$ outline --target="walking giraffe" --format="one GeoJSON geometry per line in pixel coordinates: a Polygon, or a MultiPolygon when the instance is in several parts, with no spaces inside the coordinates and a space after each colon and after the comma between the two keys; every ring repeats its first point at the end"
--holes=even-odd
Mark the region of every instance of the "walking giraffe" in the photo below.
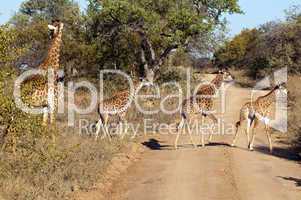
{"type": "MultiPolygon", "coordinates": [[[[43,107],[43,125],[46,126],[48,122],[49,116],[50,114],[50,124],[54,123],[55,119],[55,114],[57,106],[58,96],[58,84],[62,79],[58,73],[59,65],[60,49],[62,41],[62,36],[64,24],[58,20],[54,20],[51,25],[48,25],[48,28],[51,32],[52,37],[51,42],[46,58],[43,63],[38,68],[42,70],[48,70],[52,69],[54,73],[54,84],[48,84],[47,80],[43,77],[41,82],[41,77],[34,77],[26,81],[25,83],[32,82],[34,86],[34,90],[31,95],[30,102],[29,104],[32,106],[38,106],[43,107]]],[[[47,74],[52,72],[47,71],[47,74]]]]}
{"type": "MultiPolygon", "coordinates": [[[[219,71],[217,75],[211,82],[211,84],[205,84],[197,91],[196,95],[194,95],[189,98],[184,100],[182,104],[180,113],[181,117],[181,121],[178,126],[178,131],[177,136],[175,142],[175,149],[179,148],[178,147],[178,141],[181,133],[186,123],[188,126],[188,121],[193,118],[192,115],[201,115],[202,125],[204,122],[205,117],[209,117],[213,122],[213,123],[217,123],[217,119],[213,113],[212,115],[213,102],[213,98],[217,91],[221,86],[223,82],[229,82],[234,80],[234,77],[226,70],[224,69],[219,71]]],[[[205,134],[201,134],[201,142],[203,147],[205,146],[204,135],[205,134]]],[[[189,132],[190,139],[193,145],[197,147],[193,140],[192,135],[190,131],[189,132]]],[[[212,132],[209,137],[212,139],[212,132]]]]}
{"type": "MultiPolygon", "coordinates": [[[[111,137],[109,133],[108,127],[108,123],[109,117],[116,116],[119,118],[119,124],[124,123],[127,112],[130,105],[129,105],[135,98],[139,90],[138,89],[145,85],[153,85],[151,84],[146,83],[143,81],[136,81],[135,83],[134,81],[134,86],[132,91],[129,89],[123,90],[117,93],[110,98],[106,99],[99,103],[98,108],[98,113],[100,118],[96,125],[96,139],[98,139],[101,127],[102,125],[104,128],[104,136],[106,136],[110,139],[111,137]]],[[[125,134],[127,131],[127,127],[126,125],[125,134]]]]}
{"type": "MultiPolygon", "coordinates": [[[[223,83],[231,82],[234,80],[234,76],[226,69],[221,69],[223,70],[219,70],[218,74],[211,82],[211,84],[207,84],[203,85],[198,91],[196,96],[201,97],[213,99],[216,95],[218,91],[221,87],[223,83]]],[[[209,138],[209,144],[212,140],[213,138],[213,134],[211,131],[209,138]]],[[[201,135],[201,141],[203,147],[204,145],[204,134],[201,135]]],[[[202,124],[204,124],[204,114],[203,116],[202,114],[201,119],[202,124]]],[[[212,109],[213,105],[211,105],[210,112],[212,109]]]]}
{"type": "Polygon", "coordinates": [[[269,107],[274,103],[276,102],[276,92],[286,93],[286,88],[285,83],[280,83],[282,84],[277,85],[267,94],[263,96],[258,97],[255,102],[249,102],[243,105],[240,111],[240,119],[236,124],[236,131],[235,136],[233,140],[232,146],[234,147],[236,143],[238,136],[239,127],[242,126],[243,122],[246,121],[246,128],[245,132],[247,136],[248,144],[248,148],[252,151],[254,150],[253,146],[256,135],[256,131],[255,130],[258,124],[258,121],[262,121],[264,123],[265,127],[265,131],[268,138],[270,151],[272,154],[273,150],[272,139],[270,133],[269,121],[268,117],[270,113],[269,107]],[[253,133],[251,142],[250,139],[250,130],[252,126],[253,125],[252,133],[253,133]]]}

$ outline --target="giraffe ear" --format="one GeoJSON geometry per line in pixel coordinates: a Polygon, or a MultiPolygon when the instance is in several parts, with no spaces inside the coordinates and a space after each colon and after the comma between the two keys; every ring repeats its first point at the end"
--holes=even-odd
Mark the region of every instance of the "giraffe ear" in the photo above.
{"type": "Polygon", "coordinates": [[[60,23],[60,30],[63,30],[64,26],[64,23],[60,23]]]}

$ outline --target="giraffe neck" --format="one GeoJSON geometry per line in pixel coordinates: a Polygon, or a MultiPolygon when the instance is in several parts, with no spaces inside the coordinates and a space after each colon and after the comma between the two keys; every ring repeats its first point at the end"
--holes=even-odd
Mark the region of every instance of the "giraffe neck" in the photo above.
{"type": "Polygon", "coordinates": [[[216,89],[219,89],[221,87],[223,80],[223,75],[222,74],[218,74],[212,81],[211,83],[214,85],[215,85],[216,89]]]}
{"type": "Polygon", "coordinates": [[[258,98],[258,101],[264,103],[265,106],[268,107],[274,102],[275,102],[276,96],[275,91],[276,93],[277,88],[275,87],[274,89],[269,92],[269,93],[264,96],[258,98]]]}
{"type": "Polygon", "coordinates": [[[134,83],[134,87],[133,90],[134,88],[134,93],[130,93],[132,92],[129,90],[128,91],[129,94],[128,94],[130,98],[135,99],[138,93],[138,89],[140,86],[141,82],[137,83],[134,83]]]}
{"type": "Polygon", "coordinates": [[[44,62],[40,65],[40,69],[42,69],[46,70],[50,68],[52,68],[56,70],[58,70],[59,66],[60,46],[61,48],[62,38],[62,30],[60,30],[58,34],[52,39],[50,47],[48,51],[47,57],[46,58],[44,62]]]}

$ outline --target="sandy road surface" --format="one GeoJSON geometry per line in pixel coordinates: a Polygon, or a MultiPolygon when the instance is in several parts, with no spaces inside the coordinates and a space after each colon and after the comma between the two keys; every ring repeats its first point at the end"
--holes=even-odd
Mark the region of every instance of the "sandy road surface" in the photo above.
{"type": "MultiPolygon", "coordinates": [[[[197,199],[212,200],[284,200],[292,199],[293,200],[301,200],[301,164],[297,162],[298,156],[285,150],[282,145],[276,144],[274,156],[269,154],[267,148],[267,140],[261,128],[259,129],[258,136],[256,143],[256,151],[250,153],[246,148],[246,138],[242,132],[236,149],[226,145],[231,143],[233,136],[215,136],[213,143],[205,148],[194,149],[189,144],[188,136],[184,136],[180,139],[181,147],[178,151],[173,149],[173,143],[176,136],[159,135],[148,138],[144,143],[149,149],[144,153],[143,158],[130,167],[126,175],[121,178],[115,186],[114,192],[106,198],[111,199],[146,200],[160,199],[165,200],[182,200],[186,199],[191,200],[197,199]]],[[[232,123],[237,121],[239,108],[246,100],[249,95],[249,90],[236,87],[230,87],[227,102],[227,110],[223,117],[226,122],[232,123]]]]}

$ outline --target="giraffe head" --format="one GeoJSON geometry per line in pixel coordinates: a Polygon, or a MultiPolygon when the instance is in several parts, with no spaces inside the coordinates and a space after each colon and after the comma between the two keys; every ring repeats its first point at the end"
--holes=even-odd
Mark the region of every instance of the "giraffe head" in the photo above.
{"type": "Polygon", "coordinates": [[[64,82],[65,78],[65,75],[63,71],[59,71],[55,73],[55,80],[57,83],[61,83],[64,82]]]}
{"type": "Polygon", "coordinates": [[[275,86],[274,90],[278,93],[281,94],[287,94],[287,87],[285,82],[284,82],[282,83],[281,83],[275,86]]]}
{"type": "Polygon", "coordinates": [[[54,20],[53,19],[52,24],[48,25],[48,28],[51,32],[51,37],[54,38],[59,35],[62,31],[64,27],[64,24],[59,20],[54,20]]]}
{"type": "Polygon", "coordinates": [[[154,86],[154,83],[152,82],[150,82],[146,79],[142,77],[139,77],[139,80],[134,81],[134,85],[139,85],[143,84],[145,86],[149,87],[154,86]]]}
{"type": "Polygon", "coordinates": [[[234,77],[229,71],[227,68],[224,68],[220,70],[219,69],[218,73],[220,76],[223,82],[230,82],[234,81],[235,78],[234,77]]]}

